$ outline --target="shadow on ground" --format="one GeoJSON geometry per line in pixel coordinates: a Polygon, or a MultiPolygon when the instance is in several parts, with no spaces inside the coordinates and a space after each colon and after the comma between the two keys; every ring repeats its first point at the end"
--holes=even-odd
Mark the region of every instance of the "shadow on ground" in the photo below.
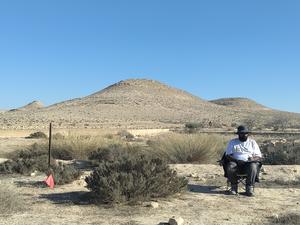
{"type": "Polygon", "coordinates": [[[17,187],[23,187],[38,188],[45,188],[48,186],[44,183],[46,182],[40,181],[17,181],[13,182],[15,183],[17,187]]]}
{"type": "Polygon", "coordinates": [[[90,192],[82,191],[79,191],[75,192],[60,193],[46,194],[41,194],[39,198],[48,200],[54,203],[55,204],[67,204],[86,205],[91,204],[91,199],[90,192]]]}
{"type": "Polygon", "coordinates": [[[188,191],[191,192],[198,193],[215,194],[226,194],[226,191],[222,190],[217,190],[221,187],[219,186],[209,186],[194,184],[189,184],[188,187],[188,191]]]}

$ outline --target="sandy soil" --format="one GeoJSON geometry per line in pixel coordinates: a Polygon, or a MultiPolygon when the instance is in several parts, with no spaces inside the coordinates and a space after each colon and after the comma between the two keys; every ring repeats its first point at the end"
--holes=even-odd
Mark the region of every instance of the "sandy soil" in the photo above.
{"type": "MultiPolygon", "coordinates": [[[[189,185],[187,191],[165,199],[152,200],[160,204],[158,208],[147,207],[148,202],[137,206],[118,205],[114,206],[101,205],[101,206],[90,205],[81,200],[81,196],[88,192],[85,186],[84,176],[79,180],[67,185],[56,186],[54,190],[45,187],[41,183],[45,178],[44,173],[36,176],[0,175],[0,185],[10,184],[24,200],[25,210],[8,215],[0,212],[0,224],[21,224],[25,225],[34,224],[97,224],[110,225],[114,224],[127,225],[156,225],[165,223],[173,216],[181,216],[187,224],[194,225],[205,224],[209,225],[224,224],[268,224],[270,218],[293,213],[300,213],[300,165],[286,166],[264,166],[261,175],[261,183],[257,184],[255,189],[256,197],[252,198],[247,197],[242,193],[237,196],[228,195],[226,191],[226,180],[223,176],[223,171],[221,167],[216,165],[201,165],[183,164],[179,165],[171,165],[180,175],[189,178],[189,185]]],[[[31,144],[38,140],[26,139],[16,136],[9,138],[0,136],[0,156],[19,148],[31,144]]]]}
{"type": "Polygon", "coordinates": [[[124,205],[112,206],[108,206],[104,205],[100,206],[88,205],[84,202],[80,201],[80,197],[88,191],[85,187],[84,176],[79,180],[67,185],[60,186],[56,186],[54,190],[43,187],[40,183],[46,176],[42,174],[33,177],[19,176],[0,176],[0,180],[1,184],[12,184],[22,196],[26,203],[26,207],[25,211],[20,212],[9,215],[0,214],[0,224],[98,224],[109,225],[113,224],[142,225],[156,225],[160,223],[166,223],[171,216],[180,216],[185,220],[186,224],[198,225],[203,224],[266,224],[269,218],[294,212],[295,213],[300,211],[300,185],[287,185],[300,178],[300,166],[264,166],[264,171],[262,177],[262,182],[255,187],[256,197],[250,198],[243,195],[233,196],[226,194],[226,182],[221,167],[214,165],[171,165],[181,175],[188,177],[189,181],[189,185],[188,190],[183,193],[164,199],[155,200],[159,203],[159,208],[150,208],[146,206],[146,203],[138,206],[128,206],[124,205]]]}

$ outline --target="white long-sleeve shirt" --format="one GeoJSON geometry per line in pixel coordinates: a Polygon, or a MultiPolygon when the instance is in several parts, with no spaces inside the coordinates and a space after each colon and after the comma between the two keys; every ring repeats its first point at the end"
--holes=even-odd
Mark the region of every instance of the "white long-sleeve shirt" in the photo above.
{"type": "Polygon", "coordinates": [[[230,155],[235,159],[237,160],[248,161],[249,156],[250,157],[256,157],[254,156],[262,157],[262,155],[258,145],[255,140],[252,139],[248,137],[247,141],[243,142],[242,142],[237,138],[231,140],[228,144],[225,155],[230,155]]]}

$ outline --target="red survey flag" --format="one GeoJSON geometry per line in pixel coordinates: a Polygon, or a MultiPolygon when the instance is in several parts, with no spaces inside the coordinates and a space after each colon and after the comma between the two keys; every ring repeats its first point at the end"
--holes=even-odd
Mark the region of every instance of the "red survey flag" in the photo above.
{"type": "Polygon", "coordinates": [[[54,179],[51,173],[44,181],[52,190],[54,187],[54,179]]]}

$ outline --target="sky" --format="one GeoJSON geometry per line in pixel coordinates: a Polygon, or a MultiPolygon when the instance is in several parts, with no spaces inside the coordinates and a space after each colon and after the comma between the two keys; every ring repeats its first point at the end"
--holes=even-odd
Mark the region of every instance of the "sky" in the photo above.
{"type": "Polygon", "coordinates": [[[300,0],[254,0],[250,1],[232,0],[212,0],[208,1],[196,0],[106,0],[0,0],[0,109],[10,109],[20,107],[35,100],[43,102],[46,106],[74,98],[87,96],[121,80],[132,78],[141,78],[157,80],[170,86],[185,90],[203,99],[208,100],[229,97],[247,97],[271,108],[300,113],[300,0]]]}

